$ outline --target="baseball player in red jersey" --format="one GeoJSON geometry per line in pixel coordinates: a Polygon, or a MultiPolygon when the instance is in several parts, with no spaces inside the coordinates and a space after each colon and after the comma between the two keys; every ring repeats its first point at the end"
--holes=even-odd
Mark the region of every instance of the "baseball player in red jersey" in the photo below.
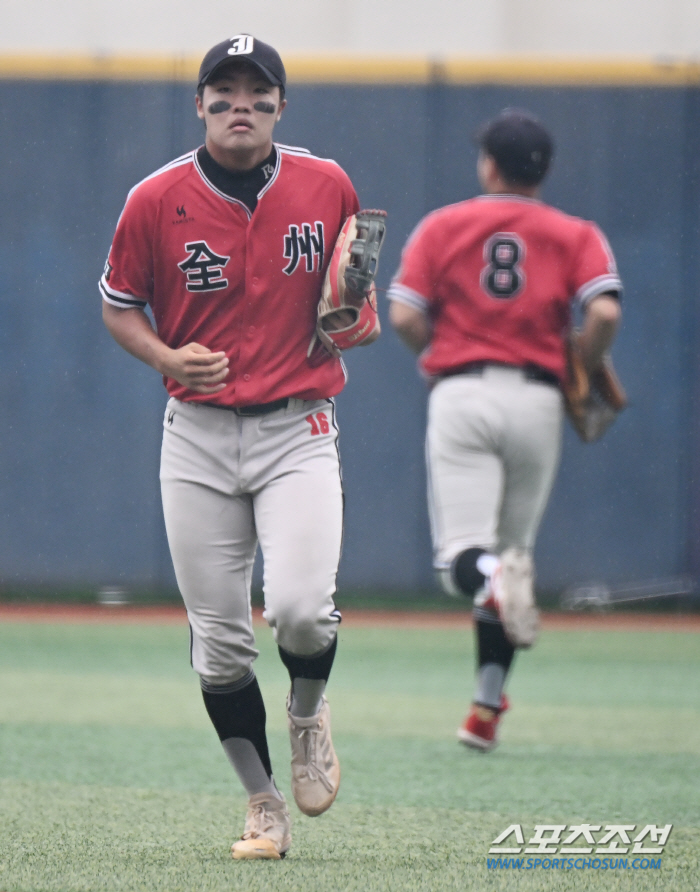
{"type": "Polygon", "coordinates": [[[621,285],[612,253],[601,231],[592,223],[565,214],[541,202],[537,195],[553,154],[552,139],[541,123],[527,112],[508,109],[480,130],[478,175],[485,194],[432,212],[418,224],[405,247],[399,269],[390,288],[390,319],[402,340],[420,356],[420,367],[431,383],[426,446],[434,566],[447,592],[473,596],[478,667],[475,701],[457,736],[468,745],[486,751],[494,748],[499,717],[507,706],[503,688],[516,649],[534,644],[539,622],[533,592],[532,549],[558,466],[563,412],[561,384],[566,372],[566,340],[571,325],[572,305],[578,301],[583,311],[581,346],[588,370],[598,368],[611,344],[619,322],[621,285]]]}
{"type": "MultiPolygon", "coordinates": [[[[205,145],[156,171],[132,189],[120,218],[100,285],[106,327],[122,347],[161,373],[170,397],[165,414],[161,466],[162,499],[170,551],[191,627],[191,662],[200,677],[205,705],[225,751],[250,798],[244,834],[232,847],[234,859],[279,859],[291,843],[289,810],[273,779],[266,737],[264,704],[252,666],[257,655],[251,621],[250,592],[252,568],[258,541],[264,557],[265,614],[292,682],[287,706],[292,754],[292,790],[298,806],[307,815],[319,815],[331,805],[339,788],[340,768],[332,744],[325,688],[335,656],[339,615],[333,600],[341,546],[343,500],[334,397],[345,385],[343,361],[320,348],[308,360],[323,278],[338,234],[347,217],[359,209],[352,182],[335,162],[273,142],[273,130],[286,104],[284,65],[275,49],[249,35],[239,35],[214,46],[201,62],[196,109],[206,128],[205,145]],[[144,311],[149,306],[156,330],[144,311]]],[[[376,326],[364,333],[367,344],[379,334],[376,326]]]]}

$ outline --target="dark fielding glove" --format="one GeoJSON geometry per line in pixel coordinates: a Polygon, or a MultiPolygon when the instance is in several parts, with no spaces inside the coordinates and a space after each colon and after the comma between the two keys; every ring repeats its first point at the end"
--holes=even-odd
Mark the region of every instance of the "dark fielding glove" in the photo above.
{"type": "Polygon", "coordinates": [[[601,366],[589,374],[585,367],[578,342],[577,334],[573,332],[568,342],[567,355],[568,366],[566,379],[563,388],[568,418],[583,442],[593,442],[601,437],[627,404],[626,394],[616,374],[609,356],[605,357],[601,366]]]}

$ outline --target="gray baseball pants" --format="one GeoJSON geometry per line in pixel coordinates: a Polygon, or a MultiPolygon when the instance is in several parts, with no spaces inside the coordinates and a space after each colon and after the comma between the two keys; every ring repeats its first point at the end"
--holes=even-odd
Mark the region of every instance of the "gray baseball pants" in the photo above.
{"type": "Polygon", "coordinates": [[[333,600],[341,548],[343,501],[334,404],[331,400],[307,401],[292,399],[287,407],[263,416],[241,417],[228,410],[170,399],[165,413],[160,476],[165,523],[174,568],[191,627],[193,668],[208,684],[225,685],[246,676],[257,656],[250,605],[251,576],[258,542],[263,553],[265,616],[277,643],[292,655],[311,656],[324,651],[334,639],[340,617],[333,600]]]}
{"type": "Polygon", "coordinates": [[[457,554],[475,546],[497,554],[511,546],[532,548],[551,491],[559,461],[564,400],[557,388],[544,383],[528,380],[520,368],[489,365],[478,374],[467,373],[444,378],[433,389],[430,396],[426,445],[429,485],[429,504],[436,571],[446,571],[457,554]]]}

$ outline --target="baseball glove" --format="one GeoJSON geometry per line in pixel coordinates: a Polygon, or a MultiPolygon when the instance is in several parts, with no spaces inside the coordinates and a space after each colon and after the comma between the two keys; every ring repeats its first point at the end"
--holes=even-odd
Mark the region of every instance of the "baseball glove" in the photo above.
{"type": "Polygon", "coordinates": [[[379,210],[363,210],[348,218],[340,231],[327,271],[317,312],[316,330],[306,355],[310,358],[318,340],[332,356],[339,357],[342,351],[375,339],[380,329],[374,282],[380,252],[386,229],[386,212],[379,210]]]}
{"type": "Polygon", "coordinates": [[[615,372],[610,357],[606,356],[600,367],[590,373],[585,368],[576,332],[572,334],[568,342],[567,357],[567,377],[563,389],[568,417],[582,441],[593,442],[601,437],[627,404],[626,394],[615,372]]]}

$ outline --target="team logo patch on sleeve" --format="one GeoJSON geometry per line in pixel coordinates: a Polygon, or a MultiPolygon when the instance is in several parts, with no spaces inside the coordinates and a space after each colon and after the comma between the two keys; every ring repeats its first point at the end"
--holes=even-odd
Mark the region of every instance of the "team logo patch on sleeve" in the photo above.
{"type": "Polygon", "coordinates": [[[187,278],[186,289],[191,292],[205,292],[219,290],[228,287],[228,279],[223,277],[223,270],[230,260],[230,256],[218,256],[204,241],[185,243],[185,250],[189,252],[188,257],[177,265],[183,271],[187,278]]]}
{"type": "Polygon", "coordinates": [[[313,230],[310,224],[304,223],[299,226],[290,224],[288,234],[284,236],[284,246],[283,257],[289,261],[283,272],[287,275],[292,275],[297,268],[303,256],[306,272],[319,271],[323,268],[324,252],[324,229],[322,221],[315,221],[313,230]]]}

